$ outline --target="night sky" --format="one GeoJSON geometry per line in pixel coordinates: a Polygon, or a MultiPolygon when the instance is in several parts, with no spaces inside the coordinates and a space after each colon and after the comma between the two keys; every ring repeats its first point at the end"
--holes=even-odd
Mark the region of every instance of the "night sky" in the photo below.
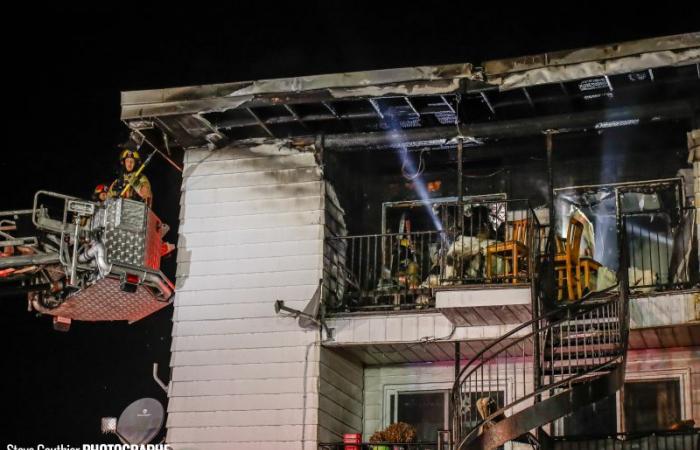
{"type": "MultiPolygon", "coordinates": [[[[561,2],[563,6],[548,11],[506,7],[504,2],[476,8],[476,1],[454,10],[450,2],[400,2],[396,9],[376,7],[380,2],[348,2],[343,9],[325,1],[278,6],[275,2],[238,2],[226,9],[200,2],[177,11],[140,6],[85,10],[35,7],[5,16],[3,32],[6,118],[5,137],[9,139],[0,160],[1,209],[30,208],[35,190],[46,189],[88,198],[96,183],[112,181],[117,169],[117,146],[128,134],[119,120],[119,91],[372,69],[463,62],[479,63],[484,60],[700,30],[700,14],[686,6],[637,2],[618,10],[582,2],[561,2]]],[[[4,424],[0,425],[3,444],[46,444],[117,443],[116,438],[99,434],[99,417],[118,414],[132,401],[145,395],[167,400],[150,375],[153,361],[163,365],[162,377],[167,379],[172,307],[133,325],[74,323],[69,333],[53,332],[49,318],[27,313],[25,298],[0,298],[2,319],[4,424]]],[[[173,228],[167,238],[176,241],[180,175],[157,157],[146,173],[154,185],[156,212],[173,228]]],[[[164,264],[166,273],[174,280],[174,258],[164,264]]]]}

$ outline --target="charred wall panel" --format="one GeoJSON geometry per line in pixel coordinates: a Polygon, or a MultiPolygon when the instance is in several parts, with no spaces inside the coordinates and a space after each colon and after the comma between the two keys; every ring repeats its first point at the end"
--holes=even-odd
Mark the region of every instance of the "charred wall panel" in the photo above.
{"type": "MultiPolygon", "coordinates": [[[[634,126],[596,131],[559,134],[554,137],[553,175],[555,188],[572,186],[624,182],[676,177],[679,169],[688,168],[684,123],[661,123],[644,127],[634,126]]],[[[345,211],[349,234],[380,233],[381,202],[421,199],[421,195],[414,181],[402,177],[402,159],[399,151],[387,150],[367,150],[327,156],[326,173],[333,182],[345,211]]],[[[485,142],[483,146],[464,148],[464,195],[484,195],[504,192],[512,199],[529,199],[532,206],[544,205],[548,197],[545,145],[544,136],[485,142]]],[[[456,157],[454,149],[434,149],[424,154],[424,171],[419,178],[424,182],[441,181],[441,187],[434,192],[428,192],[428,198],[456,196],[456,157]]],[[[409,155],[417,168],[420,152],[415,151],[409,155]]]]}

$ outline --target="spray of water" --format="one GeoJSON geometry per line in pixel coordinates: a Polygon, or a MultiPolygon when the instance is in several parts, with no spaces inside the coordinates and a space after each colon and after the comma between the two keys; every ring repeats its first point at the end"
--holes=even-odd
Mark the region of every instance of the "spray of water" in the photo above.
{"type": "Polygon", "coordinates": [[[428,190],[422,175],[417,168],[415,163],[404,146],[403,145],[399,153],[404,174],[404,176],[408,175],[408,178],[412,180],[412,184],[415,191],[419,197],[424,203],[424,206],[430,217],[436,230],[439,231],[443,231],[443,226],[432,207],[428,190]]]}
{"type": "Polygon", "coordinates": [[[443,226],[432,206],[431,199],[425,181],[422,176],[423,168],[422,163],[417,167],[415,162],[409,153],[405,144],[399,141],[398,137],[402,134],[402,129],[396,116],[390,112],[383,115],[391,135],[396,137],[393,143],[392,147],[397,149],[402,166],[402,170],[404,177],[411,181],[415,191],[424,204],[424,206],[434,226],[437,231],[443,231],[443,226]]]}

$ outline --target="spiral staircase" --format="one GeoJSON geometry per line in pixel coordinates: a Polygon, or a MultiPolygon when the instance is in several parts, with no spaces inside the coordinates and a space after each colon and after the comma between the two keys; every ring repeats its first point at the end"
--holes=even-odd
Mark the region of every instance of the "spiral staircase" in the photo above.
{"type": "MultiPolygon", "coordinates": [[[[615,394],[623,385],[629,328],[628,287],[625,270],[620,270],[618,285],[606,292],[597,294],[571,304],[556,306],[514,329],[489,345],[462,368],[453,388],[452,419],[452,443],[455,450],[496,449],[510,441],[529,443],[535,448],[548,449],[548,435],[542,427],[583,407],[615,394]],[[539,430],[536,437],[531,430],[539,430]]],[[[547,304],[542,281],[533,281],[533,288],[541,309],[547,304]]]]}

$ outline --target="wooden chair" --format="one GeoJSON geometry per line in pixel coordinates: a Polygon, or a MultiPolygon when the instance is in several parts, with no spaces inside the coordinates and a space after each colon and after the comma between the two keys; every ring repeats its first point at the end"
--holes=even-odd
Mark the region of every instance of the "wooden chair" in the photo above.
{"type": "Polygon", "coordinates": [[[519,262],[519,258],[527,258],[529,253],[527,245],[528,223],[528,219],[512,220],[512,235],[510,240],[493,244],[486,247],[486,258],[487,278],[493,278],[492,272],[493,259],[496,255],[502,257],[505,261],[503,274],[496,274],[496,277],[512,278],[513,285],[518,282],[519,262]],[[507,265],[508,260],[511,262],[509,272],[507,265]]]}
{"type": "Polygon", "coordinates": [[[566,282],[568,299],[572,300],[581,298],[583,296],[581,282],[580,247],[584,224],[572,217],[569,222],[567,234],[566,242],[557,245],[558,250],[563,250],[555,255],[554,262],[558,283],[558,298],[562,300],[563,296],[564,281],[566,282]]]}
{"type": "Polygon", "coordinates": [[[556,251],[557,254],[561,254],[565,253],[565,246],[564,241],[560,236],[556,235],[555,237],[556,251]]]}
{"type": "Polygon", "coordinates": [[[582,256],[579,261],[579,265],[583,271],[583,287],[590,290],[594,290],[594,288],[591,284],[590,278],[592,273],[597,273],[602,264],[596,261],[592,258],[587,256],[582,256]]]}

